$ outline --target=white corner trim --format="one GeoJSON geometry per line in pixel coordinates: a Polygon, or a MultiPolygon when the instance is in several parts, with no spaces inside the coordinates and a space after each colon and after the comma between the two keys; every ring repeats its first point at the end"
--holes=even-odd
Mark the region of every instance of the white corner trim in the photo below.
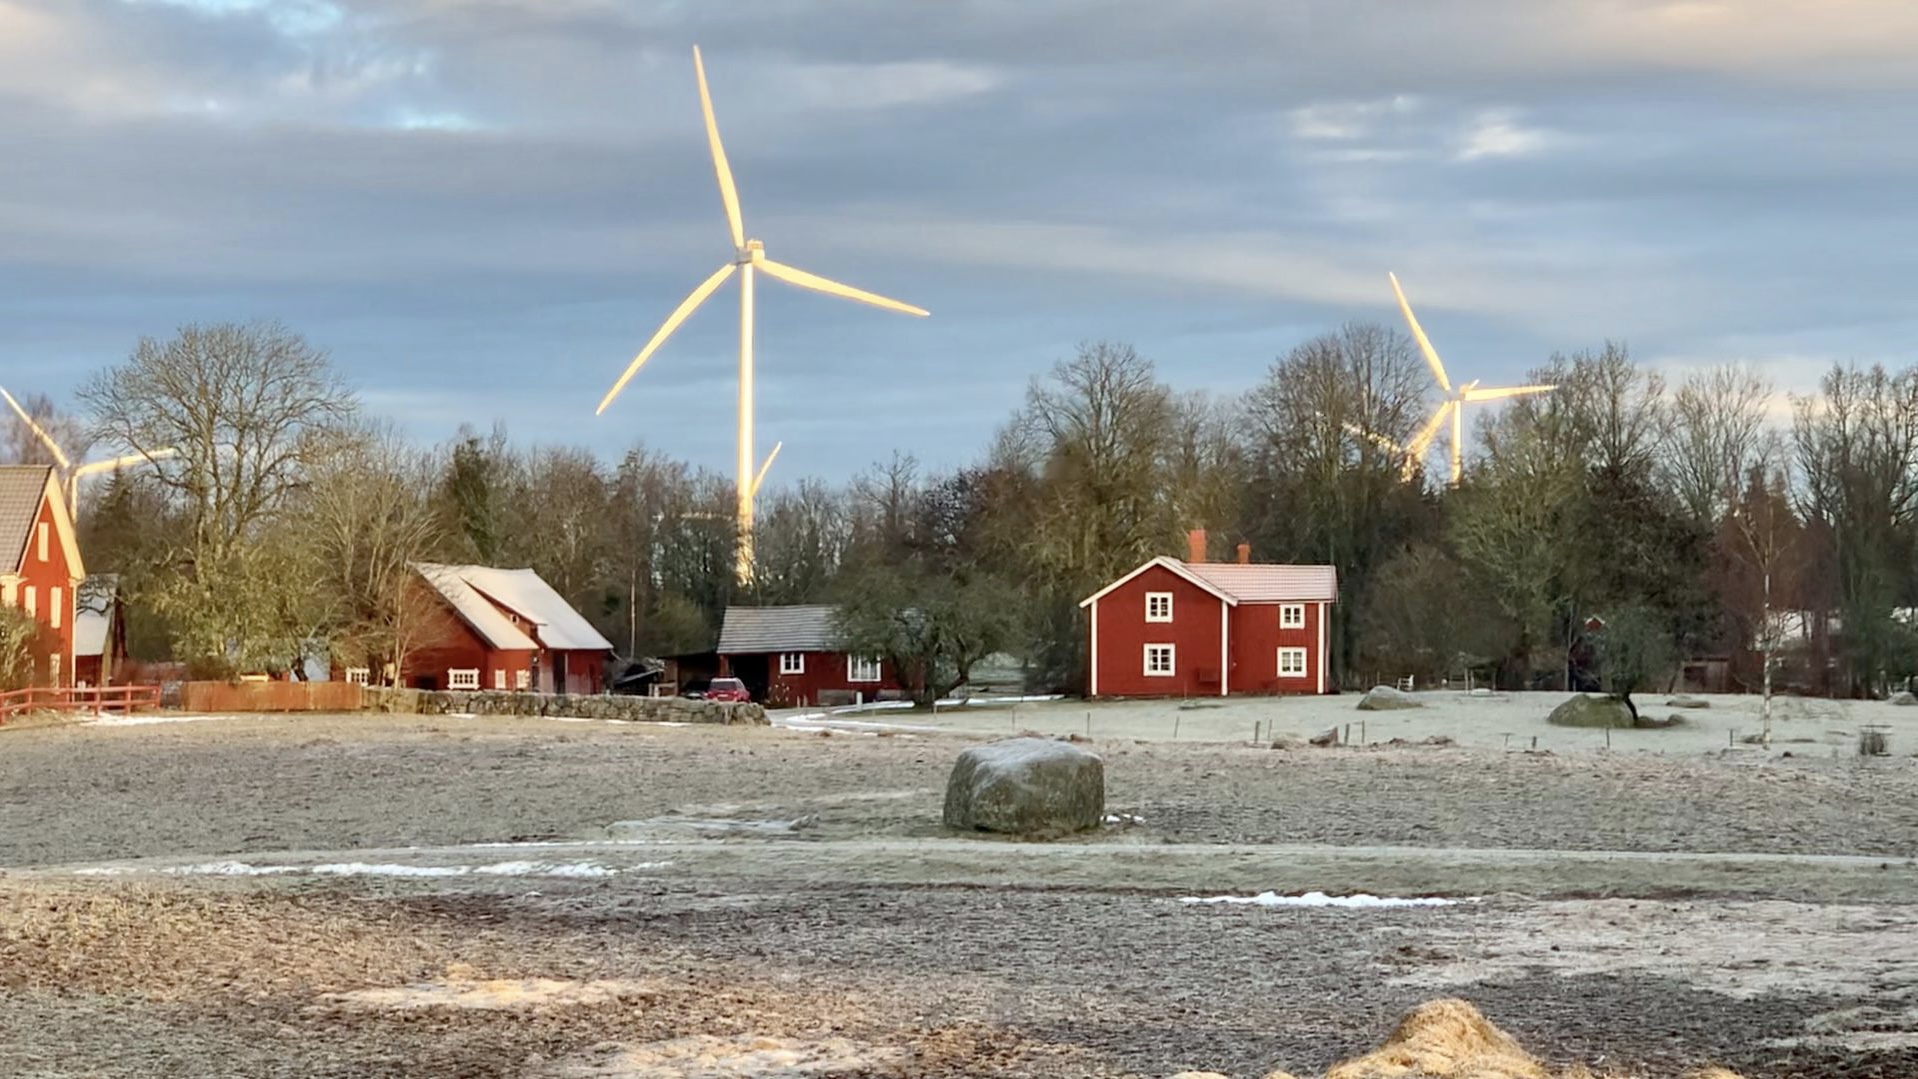
{"type": "Polygon", "coordinates": [[[1095,599],[1090,609],[1091,626],[1090,631],[1090,672],[1088,696],[1098,697],[1099,651],[1098,628],[1098,606],[1095,599]]]}
{"type": "Polygon", "coordinates": [[[1229,619],[1230,607],[1222,603],[1220,607],[1221,649],[1220,697],[1227,696],[1229,691],[1229,668],[1230,660],[1229,637],[1229,619]]]}
{"type": "Polygon", "coordinates": [[[1317,679],[1316,692],[1322,696],[1325,692],[1329,659],[1326,653],[1328,603],[1322,601],[1318,604],[1317,649],[1317,679]]]}

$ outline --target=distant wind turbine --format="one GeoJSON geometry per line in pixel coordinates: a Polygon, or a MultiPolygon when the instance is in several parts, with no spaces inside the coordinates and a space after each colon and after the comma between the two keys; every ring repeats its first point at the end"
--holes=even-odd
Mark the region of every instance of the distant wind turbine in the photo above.
{"type": "Polygon", "coordinates": [[[59,444],[8,391],[0,387],[0,396],[26,426],[47,448],[63,475],[69,513],[78,516],[77,489],[82,478],[118,470],[125,467],[176,456],[178,452],[175,448],[165,448],[104,460],[85,463],[75,466],[59,444]]]}
{"type": "Polygon", "coordinates": [[[693,52],[702,113],[733,249],[733,258],[701,283],[669,316],[601,401],[595,414],[603,414],[639,369],[678,327],[737,271],[741,277],[740,359],[736,477],[738,533],[736,551],[736,577],[743,583],[751,578],[753,558],[752,536],[755,497],[773,457],[754,471],[754,283],[756,270],[799,287],[921,317],[929,315],[924,309],[823,278],[765,257],[763,242],[746,237],[736,186],[718,132],[700,51],[696,46],[693,52]]]}
{"type": "Polygon", "coordinates": [[[1404,448],[1407,458],[1408,472],[1424,455],[1446,421],[1450,420],[1450,483],[1455,487],[1461,482],[1463,474],[1463,411],[1466,404],[1544,393],[1556,389],[1555,385],[1535,385],[1497,388],[1479,388],[1479,379],[1454,388],[1436,351],[1418,322],[1395,274],[1388,273],[1399,306],[1414,338],[1447,400],[1404,448]]]}

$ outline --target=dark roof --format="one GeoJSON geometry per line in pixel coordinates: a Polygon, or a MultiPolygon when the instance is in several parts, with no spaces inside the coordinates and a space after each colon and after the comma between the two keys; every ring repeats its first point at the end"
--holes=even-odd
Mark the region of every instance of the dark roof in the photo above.
{"type": "Polygon", "coordinates": [[[808,651],[841,651],[840,635],[836,623],[837,608],[821,605],[817,606],[749,607],[728,607],[725,613],[717,651],[725,655],[734,655],[808,651]]]}
{"type": "Polygon", "coordinates": [[[29,545],[52,468],[44,466],[14,466],[0,466],[0,571],[10,572],[17,568],[29,545]]]}

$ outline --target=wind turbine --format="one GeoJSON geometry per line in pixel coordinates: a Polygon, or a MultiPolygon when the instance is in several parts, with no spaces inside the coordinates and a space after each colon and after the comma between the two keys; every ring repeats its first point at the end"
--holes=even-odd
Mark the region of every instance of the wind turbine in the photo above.
{"type": "Polygon", "coordinates": [[[752,533],[756,493],[773,458],[754,471],[754,286],[756,270],[799,287],[921,317],[928,316],[927,310],[827,279],[765,257],[763,242],[746,236],[735,183],[716,124],[700,51],[695,45],[693,53],[702,113],[723,207],[733,247],[733,258],[707,278],[670,314],[599,404],[596,414],[602,414],[651,355],[708,298],[736,272],[741,276],[740,361],[736,478],[738,531],[736,551],[736,576],[741,583],[751,579],[753,556],[752,533]]]}
{"type": "Polygon", "coordinates": [[[1463,411],[1466,404],[1544,393],[1555,389],[1556,385],[1535,385],[1479,389],[1479,379],[1454,388],[1436,351],[1418,322],[1395,274],[1388,273],[1397,301],[1411,332],[1446,399],[1428,423],[1405,448],[1408,456],[1408,464],[1422,458],[1443,425],[1450,420],[1450,484],[1456,486],[1461,482],[1463,473],[1463,411]]]}
{"type": "Polygon", "coordinates": [[[47,448],[65,478],[64,486],[69,513],[78,516],[77,490],[82,478],[119,469],[128,466],[175,456],[179,452],[173,448],[166,448],[99,461],[89,462],[75,466],[57,442],[8,391],[0,387],[0,396],[26,426],[47,448]]]}

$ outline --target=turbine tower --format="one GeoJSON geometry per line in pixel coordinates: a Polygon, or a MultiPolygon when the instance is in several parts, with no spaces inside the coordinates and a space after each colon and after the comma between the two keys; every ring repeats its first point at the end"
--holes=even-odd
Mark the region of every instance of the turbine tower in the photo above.
{"type": "Polygon", "coordinates": [[[752,573],[754,504],[757,491],[772,461],[772,455],[754,472],[754,285],[757,271],[799,287],[921,317],[928,316],[927,310],[830,280],[766,258],[762,241],[746,237],[735,183],[716,124],[700,51],[695,45],[693,54],[702,114],[733,249],[733,258],[707,278],[673,311],[601,401],[595,415],[603,413],[651,355],[707,299],[736,272],[740,273],[741,296],[736,480],[738,504],[737,517],[736,576],[741,583],[749,581],[752,573]]]}
{"type": "Polygon", "coordinates": [[[1399,306],[1414,338],[1446,399],[1429,421],[1405,447],[1408,471],[1422,458],[1449,418],[1450,425],[1450,484],[1455,487],[1461,482],[1463,473],[1463,412],[1466,404],[1544,393],[1556,389],[1555,385],[1535,385],[1479,389],[1479,379],[1454,388],[1436,351],[1418,322],[1395,274],[1388,273],[1399,306]]]}
{"type": "Polygon", "coordinates": [[[62,486],[67,498],[68,512],[77,517],[78,513],[77,491],[80,479],[94,475],[115,471],[124,467],[176,456],[178,449],[166,448],[105,460],[83,463],[76,466],[56,441],[7,390],[0,388],[0,396],[34,436],[46,446],[63,476],[62,486]]]}

